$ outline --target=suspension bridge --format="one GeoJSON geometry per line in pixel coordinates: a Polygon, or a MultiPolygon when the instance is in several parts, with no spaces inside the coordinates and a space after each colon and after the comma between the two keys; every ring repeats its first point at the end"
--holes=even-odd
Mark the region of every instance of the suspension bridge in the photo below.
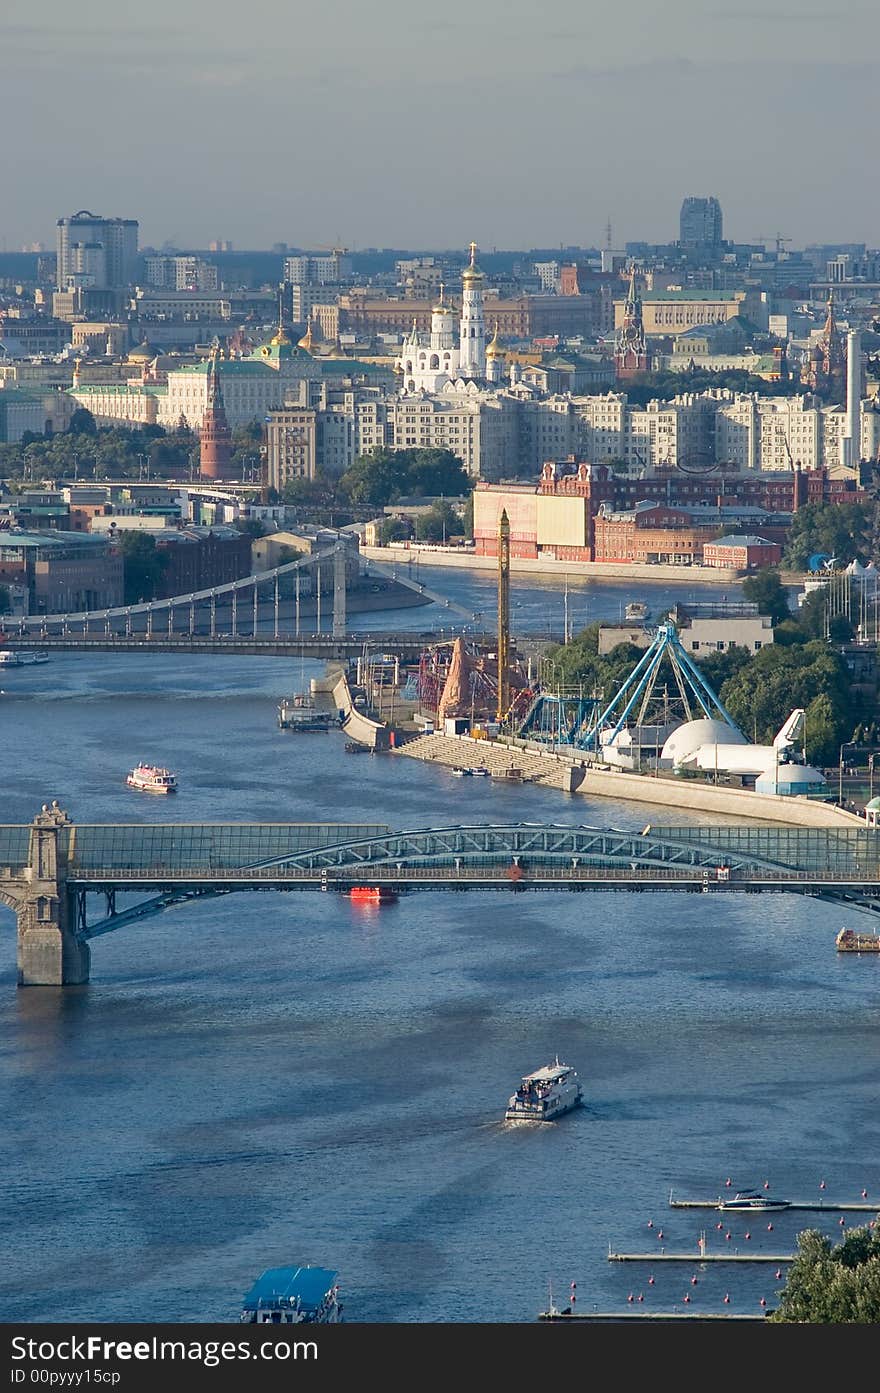
{"type": "MultiPolygon", "coordinates": [[[[269,656],[297,655],[330,658],[353,657],[362,651],[366,635],[348,633],[348,572],[352,550],[341,540],[318,552],[219,586],[169,598],[76,613],[30,615],[14,621],[0,621],[0,643],[8,649],[39,650],[152,651],[261,654],[269,656]],[[311,615],[305,616],[306,600],[315,610],[313,632],[311,615]]],[[[383,564],[359,557],[359,566],[365,575],[397,584],[477,627],[482,617],[435,591],[383,564]]],[[[401,657],[418,658],[426,635],[383,635],[369,632],[370,646],[392,646],[401,657]]]]}
{"type": "Polygon", "coordinates": [[[880,911],[880,831],[872,828],[729,827],[644,829],[641,833],[594,827],[525,823],[395,831],[382,824],[75,824],[57,802],[43,807],[30,824],[0,826],[0,900],[17,914],[19,985],[73,985],[89,981],[91,940],[185,902],[242,891],[308,891],[345,893],[365,884],[394,891],[601,891],[703,893],[792,893],[827,899],[859,909],[880,911]]]}

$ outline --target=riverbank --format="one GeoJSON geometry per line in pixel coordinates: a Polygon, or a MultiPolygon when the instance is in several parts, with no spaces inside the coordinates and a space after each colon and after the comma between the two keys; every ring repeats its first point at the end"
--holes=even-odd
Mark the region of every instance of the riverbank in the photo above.
{"type": "MultiPolygon", "coordinates": [[[[515,574],[556,577],[561,582],[568,576],[614,580],[627,580],[639,585],[673,581],[690,584],[740,584],[746,574],[735,569],[690,565],[686,566],[663,564],[651,565],[557,560],[549,557],[531,558],[511,557],[511,572],[515,574]]],[[[416,565],[497,573],[498,561],[493,557],[477,556],[472,552],[450,547],[413,546],[361,547],[361,554],[364,558],[411,569],[416,565]]]]}
{"type": "Polygon", "coordinates": [[[519,742],[477,740],[469,736],[449,736],[434,734],[406,741],[393,752],[452,768],[486,767],[492,776],[506,783],[537,784],[573,794],[687,810],[687,814],[702,812],[752,821],[810,827],[842,827],[851,829],[865,824],[862,818],[830,804],[803,798],[764,794],[673,777],[658,777],[586,766],[578,759],[519,742]]]}

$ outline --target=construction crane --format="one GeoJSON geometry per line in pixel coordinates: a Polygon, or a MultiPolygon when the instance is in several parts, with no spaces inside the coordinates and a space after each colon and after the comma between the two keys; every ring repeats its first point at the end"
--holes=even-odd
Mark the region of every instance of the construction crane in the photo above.
{"type": "Polygon", "coordinates": [[[755,235],[754,240],[765,244],[770,241],[774,241],[777,255],[781,255],[784,249],[784,245],[791,242],[793,239],[788,237],[784,237],[777,233],[775,236],[769,236],[765,234],[759,234],[755,235]]]}

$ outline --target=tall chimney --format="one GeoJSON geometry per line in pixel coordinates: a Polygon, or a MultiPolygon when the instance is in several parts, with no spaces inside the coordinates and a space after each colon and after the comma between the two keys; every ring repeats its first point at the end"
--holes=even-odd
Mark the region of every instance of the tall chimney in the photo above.
{"type": "Polygon", "coordinates": [[[858,330],[851,329],[847,336],[846,392],[846,418],[841,445],[842,463],[853,470],[857,469],[860,461],[861,447],[861,423],[860,414],[861,392],[861,337],[858,330]]]}

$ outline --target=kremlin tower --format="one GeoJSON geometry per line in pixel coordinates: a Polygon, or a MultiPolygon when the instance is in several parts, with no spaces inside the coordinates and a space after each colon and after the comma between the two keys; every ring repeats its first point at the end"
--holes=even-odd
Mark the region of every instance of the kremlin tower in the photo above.
{"type": "Polygon", "coordinates": [[[846,381],[846,354],[842,336],[835,321],[833,291],[829,295],[826,320],[821,336],[809,354],[801,374],[801,383],[819,395],[835,401],[843,401],[846,381]]]}
{"type": "Polygon", "coordinates": [[[635,264],[630,267],[630,281],[624,308],[623,320],[616,337],[615,348],[615,370],[618,379],[626,379],[648,371],[648,360],[644,330],[641,298],[637,292],[635,264]]]}
{"type": "Polygon", "coordinates": [[[209,479],[231,478],[232,439],[223,402],[218,363],[218,352],[216,348],[211,357],[208,369],[207,403],[201,427],[200,442],[200,475],[209,479]]]}

